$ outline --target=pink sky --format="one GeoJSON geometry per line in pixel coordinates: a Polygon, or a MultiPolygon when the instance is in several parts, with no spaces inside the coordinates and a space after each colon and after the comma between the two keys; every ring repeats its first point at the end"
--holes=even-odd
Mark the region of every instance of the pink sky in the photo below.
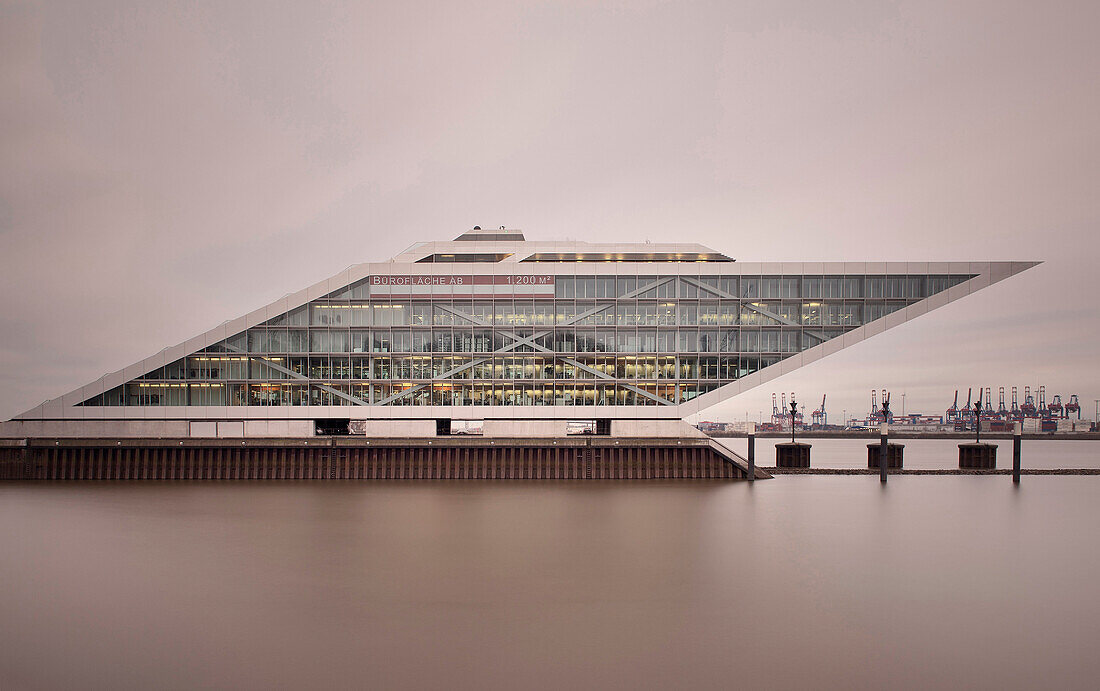
{"type": "Polygon", "coordinates": [[[1089,417],[1100,394],[1097,237],[1100,214],[1100,4],[1093,2],[546,2],[454,3],[82,2],[0,2],[0,417],[4,419],[358,262],[386,259],[416,240],[449,239],[473,225],[521,227],[531,239],[698,241],[739,259],[759,261],[1040,259],[1045,264],[714,408],[705,418],[731,419],[769,409],[772,391],[794,391],[812,407],[828,392],[830,414],[866,410],[871,387],[905,392],[908,412],[942,413],[956,387],[1046,385],[1049,393],[1078,394],[1089,417]]]}

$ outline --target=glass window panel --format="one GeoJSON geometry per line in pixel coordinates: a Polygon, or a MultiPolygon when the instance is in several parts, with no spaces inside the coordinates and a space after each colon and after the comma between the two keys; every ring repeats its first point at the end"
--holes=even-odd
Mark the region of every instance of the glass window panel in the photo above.
{"type": "Polygon", "coordinates": [[[718,313],[718,304],[700,304],[698,307],[698,324],[705,326],[713,326],[719,324],[718,313]]]}
{"type": "Polygon", "coordinates": [[[679,323],[686,325],[693,325],[698,324],[698,305],[686,303],[682,303],[678,305],[679,323]]]}
{"type": "Polygon", "coordinates": [[[411,335],[411,344],[412,352],[431,352],[433,343],[431,331],[425,330],[414,330],[411,335]]]}
{"type": "Polygon", "coordinates": [[[616,292],[617,296],[621,296],[629,294],[636,290],[638,283],[636,277],[630,276],[621,276],[616,278],[616,292]]]}
{"type": "Polygon", "coordinates": [[[330,352],[350,352],[350,334],[348,331],[340,330],[335,330],[331,332],[330,346],[331,346],[330,352]]]}
{"type": "Polygon", "coordinates": [[[310,330],[310,352],[330,352],[331,348],[331,336],[329,330],[310,330]]]}
{"type": "Polygon", "coordinates": [[[226,388],[224,384],[220,383],[193,383],[189,385],[190,405],[199,406],[222,406],[226,405],[226,388]]]}
{"type": "Polygon", "coordinates": [[[290,329],[287,335],[287,352],[308,352],[309,348],[308,332],[304,330],[290,329]]]}
{"type": "Polygon", "coordinates": [[[616,348],[617,352],[622,352],[627,353],[638,352],[638,341],[637,332],[633,329],[619,329],[616,333],[616,348]]]}
{"type": "Polygon", "coordinates": [[[411,331],[404,329],[396,329],[391,332],[392,341],[391,346],[393,352],[412,352],[412,338],[411,331]]]}
{"type": "Polygon", "coordinates": [[[576,333],[572,330],[562,329],[555,332],[554,349],[557,352],[576,352],[576,333]]]}
{"type": "Polygon", "coordinates": [[[760,297],[759,286],[760,279],[756,278],[750,278],[742,277],[740,281],[741,287],[740,298],[755,299],[760,297]]]}
{"type": "Polygon", "coordinates": [[[375,357],[370,359],[371,374],[371,378],[376,379],[389,379],[391,375],[391,359],[387,357],[375,357]]]}
{"type": "Polygon", "coordinates": [[[575,285],[575,278],[567,276],[557,276],[555,279],[555,297],[560,298],[576,298],[575,285]]]}
{"type": "Polygon", "coordinates": [[[575,279],[576,285],[576,297],[579,299],[588,299],[596,297],[595,292],[595,277],[578,277],[575,279]]]}
{"type": "Polygon", "coordinates": [[[669,301],[657,303],[657,308],[658,324],[663,325],[677,325],[677,303],[669,301]]]}
{"type": "Polygon", "coordinates": [[[780,293],[779,297],[784,299],[797,298],[801,297],[799,288],[800,279],[796,277],[781,277],[779,280],[780,283],[779,288],[780,293]]]}
{"type": "Polygon", "coordinates": [[[699,358],[693,356],[689,357],[680,356],[679,361],[679,379],[697,379],[699,374],[699,358]]]}
{"type": "Polygon", "coordinates": [[[699,352],[719,352],[719,346],[718,331],[714,330],[701,330],[699,333],[699,352]]]}
{"type": "Polygon", "coordinates": [[[886,279],[883,277],[867,277],[865,280],[865,292],[867,297],[873,299],[881,299],[886,297],[886,279]]]}
{"type": "Polygon", "coordinates": [[[823,290],[823,279],[820,277],[805,277],[803,280],[803,291],[802,296],[808,298],[821,298],[823,290]]]}
{"type": "Polygon", "coordinates": [[[723,356],[720,361],[719,370],[719,378],[725,380],[731,380],[739,378],[739,358],[736,356],[723,356]]]}
{"type": "Polygon", "coordinates": [[[452,333],[450,329],[433,329],[432,333],[433,337],[433,352],[450,352],[453,350],[452,333]]]}
{"type": "Polygon", "coordinates": [[[575,339],[575,345],[577,352],[598,352],[596,334],[594,330],[577,329],[575,339]]]}
{"type": "Polygon", "coordinates": [[[802,303],[801,314],[801,323],[805,325],[822,325],[822,304],[817,302],[802,303]]]}
{"type": "Polygon", "coordinates": [[[765,299],[772,298],[781,298],[780,283],[779,277],[768,277],[760,279],[760,297],[765,299]]]}
{"type": "Polygon", "coordinates": [[[740,309],[740,302],[724,301],[719,304],[718,321],[719,325],[730,326],[738,324],[738,316],[740,309]]]}
{"type": "Polygon", "coordinates": [[[615,277],[596,277],[596,293],[595,297],[600,298],[612,298],[616,296],[616,281],[615,277]]]}

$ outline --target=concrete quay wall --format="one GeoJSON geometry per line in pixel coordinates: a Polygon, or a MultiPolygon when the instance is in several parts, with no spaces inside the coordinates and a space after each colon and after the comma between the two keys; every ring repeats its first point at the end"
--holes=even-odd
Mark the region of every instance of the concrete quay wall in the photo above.
{"type": "MultiPolygon", "coordinates": [[[[470,439],[440,438],[434,440],[326,438],[304,439],[161,439],[157,440],[67,439],[30,439],[0,446],[0,480],[304,480],[549,479],[554,480],[745,479],[748,471],[740,459],[707,440],[579,438],[551,439],[470,439]]],[[[758,469],[757,477],[769,477],[758,469]]]]}

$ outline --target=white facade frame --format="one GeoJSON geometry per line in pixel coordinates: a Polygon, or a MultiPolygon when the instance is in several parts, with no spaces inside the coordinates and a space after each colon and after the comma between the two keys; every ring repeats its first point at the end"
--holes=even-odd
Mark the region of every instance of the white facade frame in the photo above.
{"type": "Polygon", "coordinates": [[[602,262],[564,263],[522,262],[524,258],[538,252],[572,252],[616,254],[627,253],[720,254],[699,244],[591,244],[580,242],[547,242],[455,241],[418,243],[388,262],[356,264],[310,286],[124,368],[16,416],[15,420],[284,420],[330,418],[373,419],[560,419],[598,417],[625,419],[681,419],[914,318],[1037,265],[1040,262],[891,262],[887,263],[815,262],[798,263],[714,262],[602,262]],[[411,275],[537,275],[576,276],[653,274],[657,276],[852,275],[967,274],[973,278],[778,362],[679,405],[638,406],[274,406],[80,406],[82,402],[203,349],[370,276],[396,273],[411,275]],[[510,256],[498,263],[416,263],[418,259],[435,254],[506,253],[510,256]]]}

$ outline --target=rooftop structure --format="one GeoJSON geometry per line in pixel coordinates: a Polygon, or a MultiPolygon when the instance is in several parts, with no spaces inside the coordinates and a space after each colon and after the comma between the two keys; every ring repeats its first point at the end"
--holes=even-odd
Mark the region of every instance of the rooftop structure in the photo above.
{"type": "Polygon", "coordinates": [[[295,437],[335,430],[390,437],[435,435],[441,421],[486,435],[551,437],[568,433],[570,420],[610,420],[611,434],[633,437],[683,433],[680,419],[1031,267],[1037,262],[789,263],[741,262],[716,250],[693,243],[607,243],[530,241],[519,230],[474,228],[449,242],[419,242],[388,261],[355,265],[327,279],[41,405],[0,426],[0,436],[236,436],[295,437]]]}

